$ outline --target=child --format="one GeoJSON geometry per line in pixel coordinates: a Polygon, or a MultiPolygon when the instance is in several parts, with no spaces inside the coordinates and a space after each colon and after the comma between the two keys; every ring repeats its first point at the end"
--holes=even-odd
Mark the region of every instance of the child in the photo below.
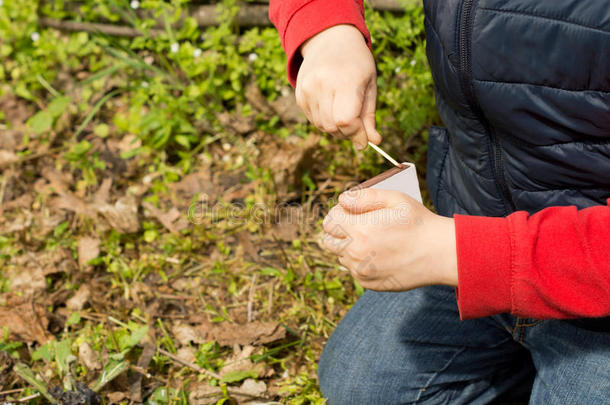
{"type": "MultiPolygon", "coordinates": [[[[344,194],[325,220],[326,244],[367,290],[336,329],[325,349],[319,364],[320,385],[330,404],[448,403],[455,404],[484,404],[505,396],[528,397],[533,404],[610,404],[610,317],[610,290],[610,206],[610,132],[610,9],[607,0],[424,0],[428,57],[435,83],[437,107],[446,128],[430,128],[427,181],[438,216],[402,193],[373,190],[344,194]]],[[[351,138],[358,149],[382,140],[375,127],[376,73],[360,0],[271,0],[270,15],[279,32],[288,57],[288,74],[300,105],[311,122],[329,134],[351,138]]]]}

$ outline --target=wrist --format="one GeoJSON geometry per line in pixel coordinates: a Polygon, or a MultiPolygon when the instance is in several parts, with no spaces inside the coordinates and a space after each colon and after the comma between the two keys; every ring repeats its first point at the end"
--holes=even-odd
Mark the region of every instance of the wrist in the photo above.
{"type": "Polygon", "coordinates": [[[351,39],[360,40],[366,47],[366,42],[365,38],[359,30],[355,26],[348,24],[340,24],[328,28],[322,31],[308,39],[301,45],[299,49],[304,59],[310,51],[320,46],[328,46],[329,42],[335,41],[339,41],[343,42],[353,40],[351,39]]]}
{"type": "Polygon", "coordinates": [[[457,252],[456,234],[455,229],[455,222],[453,218],[449,218],[441,217],[443,223],[442,236],[443,243],[441,252],[439,252],[439,257],[442,258],[442,262],[440,266],[441,272],[440,278],[441,276],[440,284],[458,287],[458,275],[457,252]]]}

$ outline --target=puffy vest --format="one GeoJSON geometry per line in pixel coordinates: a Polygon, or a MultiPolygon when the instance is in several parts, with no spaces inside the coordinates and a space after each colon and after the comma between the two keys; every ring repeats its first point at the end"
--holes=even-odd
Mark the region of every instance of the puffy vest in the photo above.
{"type": "Polygon", "coordinates": [[[574,205],[581,208],[603,204],[610,198],[610,0],[424,0],[426,18],[427,52],[435,84],[437,107],[446,128],[430,128],[427,180],[435,207],[440,214],[450,216],[455,213],[491,216],[504,216],[516,210],[535,212],[549,206],[574,205]]]}

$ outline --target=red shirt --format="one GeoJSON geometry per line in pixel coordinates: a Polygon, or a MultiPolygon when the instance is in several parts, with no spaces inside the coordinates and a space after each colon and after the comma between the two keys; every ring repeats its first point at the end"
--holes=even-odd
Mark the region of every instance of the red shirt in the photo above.
{"type": "MultiPolygon", "coordinates": [[[[462,319],[473,318],[508,312],[518,316],[536,318],[569,318],[610,316],[610,198],[607,205],[578,210],[574,207],[551,207],[530,216],[527,212],[517,212],[505,218],[495,218],[455,215],[458,262],[458,305],[462,319]]],[[[288,74],[291,84],[295,87],[297,74],[302,58],[298,49],[307,39],[329,27],[340,24],[352,24],[361,31],[370,45],[370,35],[365,25],[362,0],[270,0],[270,18],[277,28],[288,57],[288,74]]]]}

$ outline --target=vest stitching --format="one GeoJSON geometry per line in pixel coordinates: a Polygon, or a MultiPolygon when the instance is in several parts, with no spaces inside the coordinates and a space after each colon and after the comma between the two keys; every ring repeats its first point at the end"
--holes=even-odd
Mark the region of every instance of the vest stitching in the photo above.
{"type": "Polygon", "coordinates": [[[515,82],[496,80],[491,80],[479,79],[473,78],[473,81],[484,83],[502,84],[511,85],[518,85],[539,87],[546,88],[558,91],[571,92],[581,92],[600,93],[603,95],[610,95],[610,91],[601,90],[593,89],[568,89],[546,85],[533,83],[523,82],[515,82]]]}
{"type": "Polygon", "coordinates": [[[610,34],[610,30],[605,30],[605,29],[578,22],[568,20],[554,16],[547,16],[525,11],[515,10],[500,9],[487,7],[481,7],[478,9],[482,10],[501,13],[522,15],[528,17],[559,22],[564,24],[573,25],[601,32],[606,34],[610,34]]]}

